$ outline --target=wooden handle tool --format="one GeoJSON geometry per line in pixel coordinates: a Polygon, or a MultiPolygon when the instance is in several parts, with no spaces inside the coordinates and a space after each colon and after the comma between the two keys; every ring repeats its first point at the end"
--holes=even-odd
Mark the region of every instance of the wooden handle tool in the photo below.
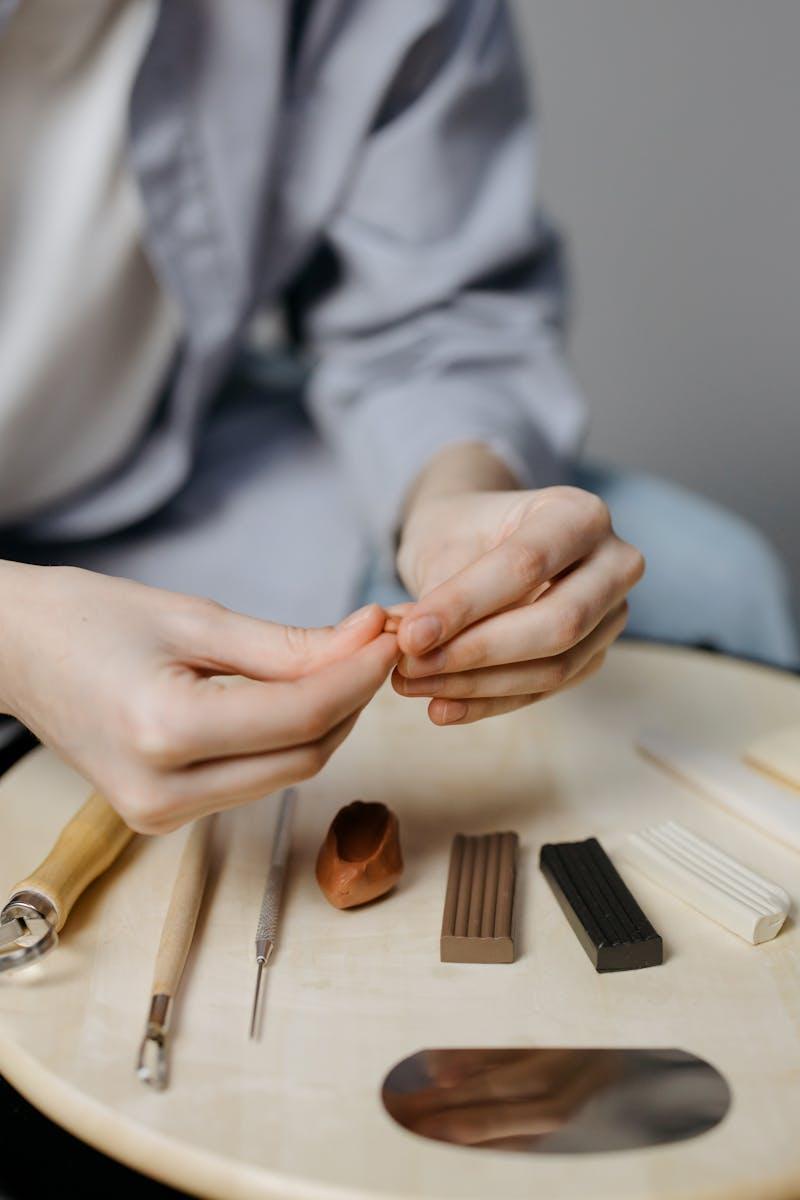
{"type": "Polygon", "coordinates": [[[65,826],[49,854],[34,872],[17,884],[0,914],[0,952],[7,946],[15,947],[0,954],[0,971],[26,965],[53,948],[74,904],[90,884],[116,860],[135,834],[103,797],[94,792],[65,826]]]}
{"type": "Polygon", "coordinates": [[[166,1086],[168,1079],[167,1037],[172,1001],[177,993],[192,941],[208,875],[214,822],[214,815],[198,820],[190,831],[183,850],[163,927],[155,964],[149,1016],[137,1063],[137,1073],[142,1081],[162,1091],[166,1086]]]}

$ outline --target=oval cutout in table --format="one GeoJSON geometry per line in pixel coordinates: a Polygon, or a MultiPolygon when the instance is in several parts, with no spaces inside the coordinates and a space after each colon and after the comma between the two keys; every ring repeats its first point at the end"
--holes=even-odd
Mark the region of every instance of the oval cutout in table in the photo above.
{"type": "Polygon", "coordinates": [[[731,1104],[730,1090],[722,1075],[708,1062],[684,1051],[671,1049],[520,1047],[422,1050],[398,1063],[388,1074],[382,1089],[383,1105],[398,1124],[420,1136],[466,1148],[534,1154],[594,1154],[635,1150],[687,1140],[710,1131],[725,1117],[731,1104]]]}

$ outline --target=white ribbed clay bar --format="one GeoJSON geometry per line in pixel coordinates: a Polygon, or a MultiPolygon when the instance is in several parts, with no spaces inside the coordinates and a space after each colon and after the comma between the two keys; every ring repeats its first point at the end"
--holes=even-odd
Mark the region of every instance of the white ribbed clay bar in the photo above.
{"type": "Polygon", "coordinates": [[[714,921],[753,944],[773,939],[781,928],[791,905],[790,897],[783,889],[760,876],[715,846],[677,822],[671,821],[628,836],[620,847],[620,856],[650,878],[714,921]]]}

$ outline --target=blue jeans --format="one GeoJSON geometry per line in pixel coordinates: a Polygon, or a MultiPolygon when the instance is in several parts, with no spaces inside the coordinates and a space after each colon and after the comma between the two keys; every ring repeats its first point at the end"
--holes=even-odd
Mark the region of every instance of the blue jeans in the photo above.
{"type": "MultiPolygon", "coordinates": [[[[780,558],[764,536],[750,524],[715,503],[677,485],[657,477],[578,464],[570,482],[601,496],[609,506],[617,533],[641,549],[647,560],[646,575],[631,594],[627,637],[715,648],[724,653],[791,669],[800,669],[800,647],[792,613],[788,577],[780,558]]],[[[387,604],[408,598],[397,580],[371,579],[364,595],[387,604]]]]}

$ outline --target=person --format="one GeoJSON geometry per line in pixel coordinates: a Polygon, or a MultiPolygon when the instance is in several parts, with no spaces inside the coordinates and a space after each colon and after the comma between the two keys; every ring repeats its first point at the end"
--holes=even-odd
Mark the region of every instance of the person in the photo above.
{"type": "MultiPolygon", "coordinates": [[[[533,120],[508,11],[501,0],[249,0],[191,4],[137,0],[1,0],[0,9],[0,464],[3,620],[0,642],[0,710],[20,720],[107,794],[133,828],[153,833],[315,773],[347,734],[389,672],[402,696],[426,696],[433,723],[451,726],[506,712],[591,676],[626,623],[628,593],[643,573],[643,554],[615,532],[600,480],[586,488],[576,466],[585,408],[563,357],[565,270],[559,239],[539,209],[533,120]],[[395,634],[374,602],[334,627],[358,598],[384,598],[399,576],[410,596],[395,634]],[[280,320],[293,354],[282,357],[269,331],[280,320]]],[[[710,509],[698,526],[695,502],[661,489],[661,522],[673,542],[665,558],[652,548],[657,607],[674,619],[649,631],[786,661],[796,653],[778,565],[758,536],[710,509]]],[[[647,486],[632,504],[646,545],[647,486]]]]}

